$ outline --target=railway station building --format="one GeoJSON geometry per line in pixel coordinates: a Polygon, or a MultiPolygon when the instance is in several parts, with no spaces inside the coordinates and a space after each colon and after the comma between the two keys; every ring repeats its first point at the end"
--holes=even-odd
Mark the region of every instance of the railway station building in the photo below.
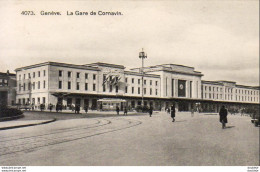
{"type": "Polygon", "coordinates": [[[217,111],[222,104],[227,104],[231,106],[241,107],[245,105],[259,105],[259,87],[238,85],[234,82],[230,81],[206,81],[202,80],[203,74],[192,67],[174,64],[164,64],[140,68],[134,68],[126,71],[123,65],[100,63],[102,62],[80,65],[52,62],[45,62],[16,69],[17,91],[16,102],[20,104],[30,104],[37,108],[43,103],[47,108],[49,104],[55,105],[60,104],[67,110],[78,105],[83,109],[87,106],[89,109],[98,110],[114,110],[115,106],[119,106],[122,111],[125,106],[130,109],[134,109],[142,104],[142,97],[145,106],[151,106],[156,110],[163,110],[174,103],[179,111],[188,111],[194,108],[199,108],[203,111],[217,111]]]}

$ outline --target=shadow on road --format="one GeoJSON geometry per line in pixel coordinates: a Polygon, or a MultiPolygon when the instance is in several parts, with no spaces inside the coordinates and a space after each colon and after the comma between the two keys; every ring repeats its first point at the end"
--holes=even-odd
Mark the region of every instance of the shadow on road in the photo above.
{"type": "Polygon", "coordinates": [[[232,128],[236,126],[227,126],[226,129],[232,128]]]}
{"type": "Polygon", "coordinates": [[[177,122],[184,122],[188,120],[181,120],[179,121],[174,121],[177,122]]]}

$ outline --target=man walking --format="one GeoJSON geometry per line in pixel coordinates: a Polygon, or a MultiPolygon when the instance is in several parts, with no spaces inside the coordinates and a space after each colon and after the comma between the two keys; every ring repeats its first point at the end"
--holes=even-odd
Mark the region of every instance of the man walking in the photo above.
{"type": "Polygon", "coordinates": [[[117,115],[119,115],[119,107],[117,105],[116,108],[117,115]]]}
{"type": "Polygon", "coordinates": [[[149,110],[149,114],[151,118],[153,111],[153,107],[151,106],[149,110]]]}
{"type": "Polygon", "coordinates": [[[124,109],[124,115],[127,115],[127,106],[125,106],[124,109]]]}
{"type": "Polygon", "coordinates": [[[220,110],[219,114],[220,118],[220,122],[222,123],[222,129],[226,128],[227,118],[228,113],[227,110],[224,105],[223,105],[220,110]]]}

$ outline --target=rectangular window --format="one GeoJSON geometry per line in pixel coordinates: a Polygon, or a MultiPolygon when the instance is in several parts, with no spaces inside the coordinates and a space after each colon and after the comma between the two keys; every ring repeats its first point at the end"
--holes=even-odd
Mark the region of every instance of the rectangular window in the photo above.
{"type": "Polygon", "coordinates": [[[85,79],[88,79],[88,73],[85,73],[85,79]]]}
{"type": "Polygon", "coordinates": [[[80,88],[80,83],[78,81],[76,84],[76,89],[79,90],[80,88]]]}
{"type": "Polygon", "coordinates": [[[146,88],[144,88],[144,91],[143,89],[144,92],[144,96],[146,93],[146,88]]]}
{"type": "Polygon", "coordinates": [[[116,93],[118,93],[118,86],[116,86],[116,93]]]}
{"type": "Polygon", "coordinates": [[[76,78],[80,78],[80,73],[78,71],[76,74],[76,78]]]}
{"type": "Polygon", "coordinates": [[[129,92],[128,91],[128,87],[126,85],[125,89],[125,93],[129,92]]]}
{"type": "Polygon", "coordinates": [[[46,81],[44,79],[43,83],[43,87],[44,89],[46,85],[46,81]]]}
{"type": "Polygon", "coordinates": [[[156,86],[158,86],[158,81],[154,82],[156,83],[156,86]]]}
{"type": "Polygon", "coordinates": [[[93,91],[96,91],[96,84],[93,84],[93,91]]]}
{"type": "Polygon", "coordinates": [[[93,80],[96,80],[96,74],[93,74],[93,80]]]}
{"type": "MultiPolygon", "coordinates": [[[[190,81],[190,96],[192,99],[192,81],[190,81]]],[[[214,92],[214,88],[213,86],[213,90],[214,92]]],[[[214,93],[213,92],[213,94],[214,94],[214,93]]],[[[213,96],[213,98],[214,98],[214,97],[213,96]]]]}
{"type": "Polygon", "coordinates": [[[33,72],[33,78],[35,78],[35,72],[33,72]]]}
{"type": "Polygon", "coordinates": [[[158,89],[154,90],[156,91],[155,94],[158,95],[158,89]]]}
{"type": "Polygon", "coordinates": [[[125,82],[127,83],[128,79],[129,78],[125,78],[125,82]]]}
{"type": "Polygon", "coordinates": [[[112,92],[112,85],[109,85],[109,92],[112,92]]]}
{"type": "Polygon", "coordinates": [[[40,77],[40,71],[38,71],[38,77],[40,77]]]}
{"type": "Polygon", "coordinates": [[[28,90],[31,90],[31,83],[28,83],[28,90]]]}
{"type": "Polygon", "coordinates": [[[26,90],[26,86],[24,82],[23,87],[24,92],[26,90]]]}
{"type": "Polygon", "coordinates": [[[40,89],[40,81],[38,81],[38,89],[40,89]]]}
{"type": "Polygon", "coordinates": [[[71,89],[71,81],[68,81],[68,89],[71,89]]]}
{"type": "Polygon", "coordinates": [[[59,77],[62,77],[62,70],[59,70],[59,77]]]}
{"type": "Polygon", "coordinates": [[[132,78],[132,83],[134,83],[134,78],[132,78]]]}
{"type": "Polygon", "coordinates": [[[44,96],[43,99],[42,103],[45,104],[46,102],[46,98],[44,96]]]}
{"type": "Polygon", "coordinates": [[[104,84],[103,86],[103,92],[107,91],[106,90],[106,86],[104,84]]]}
{"type": "Polygon", "coordinates": [[[62,89],[62,81],[59,81],[59,89],[62,89]]]}
{"type": "Polygon", "coordinates": [[[207,90],[207,86],[205,86],[205,92],[207,90]]]}
{"type": "Polygon", "coordinates": [[[44,76],[46,76],[46,70],[44,70],[43,73],[44,76]]]}
{"type": "Polygon", "coordinates": [[[68,71],[68,78],[71,78],[71,71],[68,71]]]}
{"type": "Polygon", "coordinates": [[[140,84],[140,79],[138,79],[138,84],[140,84]]]}
{"type": "Polygon", "coordinates": [[[140,94],[140,87],[138,87],[138,94],[140,94]]]}
{"type": "Polygon", "coordinates": [[[209,91],[211,91],[211,87],[209,85],[209,91]]]}
{"type": "Polygon", "coordinates": [[[150,80],[150,85],[152,85],[152,80],[150,80]]]}
{"type": "Polygon", "coordinates": [[[28,79],[32,78],[31,77],[30,73],[28,73],[28,79]]]}
{"type": "Polygon", "coordinates": [[[88,83],[85,83],[85,90],[88,90],[88,83]]]}
{"type": "Polygon", "coordinates": [[[24,73],[24,78],[25,80],[26,76],[24,73]]]}
{"type": "Polygon", "coordinates": [[[146,85],[146,80],[144,80],[144,85],[146,85]]]}
{"type": "Polygon", "coordinates": [[[132,87],[132,94],[134,94],[134,87],[132,87]]]}
{"type": "Polygon", "coordinates": [[[152,88],[150,88],[150,95],[152,95],[152,88]]]}

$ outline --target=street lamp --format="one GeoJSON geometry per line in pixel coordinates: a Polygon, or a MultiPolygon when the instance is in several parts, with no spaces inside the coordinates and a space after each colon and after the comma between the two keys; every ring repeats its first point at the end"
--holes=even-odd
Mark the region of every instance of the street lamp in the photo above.
{"type": "Polygon", "coordinates": [[[139,58],[142,59],[142,67],[140,71],[142,74],[142,108],[144,105],[143,97],[144,97],[143,91],[144,87],[143,89],[144,83],[144,69],[143,71],[144,65],[144,59],[147,58],[147,53],[146,55],[144,51],[143,51],[143,47],[141,52],[139,52],[139,58]]]}

